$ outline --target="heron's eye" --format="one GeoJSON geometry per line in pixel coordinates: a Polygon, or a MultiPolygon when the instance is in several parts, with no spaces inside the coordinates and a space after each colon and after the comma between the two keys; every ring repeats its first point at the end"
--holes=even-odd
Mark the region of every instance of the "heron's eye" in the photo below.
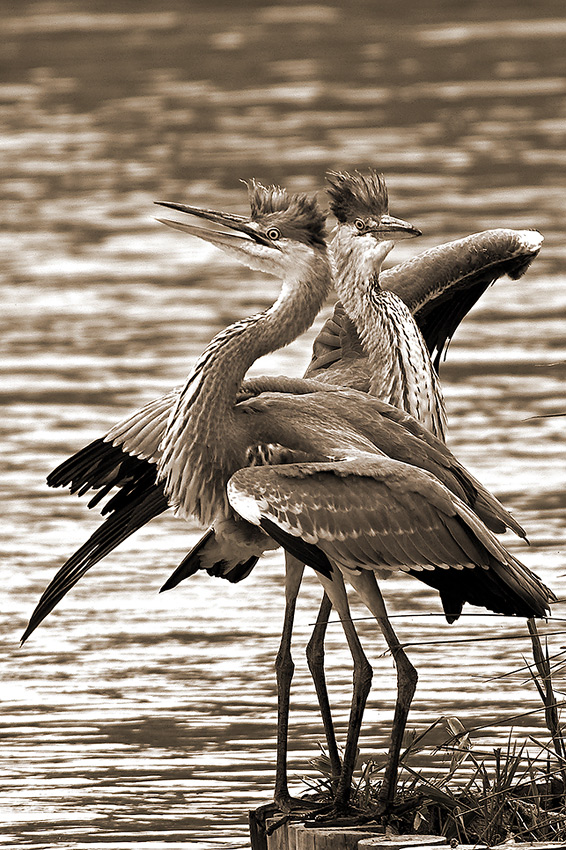
{"type": "Polygon", "coordinates": [[[359,218],[354,221],[354,225],[359,231],[363,231],[365,228],[365,221],[359,218]]]}
{"type": "Polygon", "coordinates": [[[281,238],[281,233],[279,229],[275,227],[272,227],[267,230],[266,234],[268,238],[272,241],[275,241],[281,238]]]}

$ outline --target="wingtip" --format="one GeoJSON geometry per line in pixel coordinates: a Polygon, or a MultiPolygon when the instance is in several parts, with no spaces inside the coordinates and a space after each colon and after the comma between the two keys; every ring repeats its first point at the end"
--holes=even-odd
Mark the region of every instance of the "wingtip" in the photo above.
{"type": "Polygon", "coordinates": [[[159,594],[175,588],[180,581],[173,581],[174,573],[162,586],[159,590],[159,594]]]}
{"type": "Polygon", "coordinates": [[[525,249],[526,250],[533,253],[538,253],[540,250],[544,241],[544,236],[537,230],[525,230],[519,231],[520,236],[525,249]]]}
{"type": "Polygon", "coordinates": [[[524,541],[527,545],[531,545],[527,535],[527,533],[523,527],[512,517],[513,523],[507,526],[510,530],[514,531],[518,537],[524,541]]]}
{"type": "Polygon", "coordinates": [[[193,563],[195,550],[202,543],[202,539],[188,554],[176,568],[159,590],[160,593],[170,590],[178,586],[184,579],[189,577],[195,573],[200,566],[200,562],[193,563]]]}
{"type": "Polygon", "coordinates": [[[25,643],[32,634],[45,619],[55,606],[56,602],[55,602],[49,607],[44,606],[41,599],[30,618],[27,626],[20,640],[20,648],[25,643]]]}
{"type": "Polygon", "coordinates": [[[34,630],[34,627],[33,629],[29,623],[28,625],[20,639],[20,643],[19,644],[20,648],[21,648],[30,636],[34,630]]]}

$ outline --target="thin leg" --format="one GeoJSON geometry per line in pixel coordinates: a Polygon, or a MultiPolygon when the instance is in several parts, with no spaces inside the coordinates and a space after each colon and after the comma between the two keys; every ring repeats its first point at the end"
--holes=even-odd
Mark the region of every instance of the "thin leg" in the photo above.
{"type": "Polygon", "coordinates": [[[341,773],[335,797],[335,808],[337,812],[346,808],[350,794],[353,774],[356,764],[358,743],[364,711],[371,685],[372,669],[365,655],[352,621],[343,580],[340,572],[336,569],[331,580],[317,575],[340,618],[353,660],[353,691],[349,723],[341,773]]]}
{"type": "Polygon", "coordinates": [[[324,670],[324,643],[328,621],[333,606],[325,591],[322,599],[316,623],[306,650],[308,664],[316,691],[327,742],[327,746],[333,780],[337,781],[341,771],[341,765],[332,718],[324,670]]]}
{"type": "Polygon", "coordinates": [[[282,636],[275,664],[277,680],[278,705],[276,771],[274,801],[282,811],[291,811],[292,803],[288,788],[287,772],[288,728],[290,700],[290,690],[294,669],[294,664],[291,653],[291,644],[296,602],[304,570],[304,565],[286,552],[285,557],[286,570],[285,587],[286,603],[282,636]]]}
{"type": "Polygon", "coordinates": [[[364,569],[359,576],[352,575],[349,580],[364,602],[376,618],[393,657],[397,672],[397,696],[388,759],[379,796],[386,812],[391,808],[395,794],[400,754],[409,710],[416,688],[418,676],[400,643],[389,621],[384,602],[373,572],[364,569]]]}

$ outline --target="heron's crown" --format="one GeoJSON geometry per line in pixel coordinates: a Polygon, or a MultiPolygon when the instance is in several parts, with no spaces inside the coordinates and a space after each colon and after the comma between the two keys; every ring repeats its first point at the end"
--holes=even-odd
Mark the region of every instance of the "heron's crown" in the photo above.
{"type": "Polygon", "coordinates": [[[331,199],[330,207],[339,222],[353,221],[356,217],[366,217],[370,215],[377,217],[388,213],[388,197],[387,188],[383,176],[371,168],[366,176],[358,171],[354,173],[332,171],[327,173],[327,180],[329,184],[327,191],[331,199]]]}
{"type": "Polygon", "coordinates": [[[315,198],[302,193],[290,194],[284,189],[278,186],[265,186],[254,179],[247,183],[251,212],[251,220],[256,223],[260,223],[263,227],[277,227],[283,236],[313,245],[325,245],[325,228],[326,216],[320,209],[315,198]]]}

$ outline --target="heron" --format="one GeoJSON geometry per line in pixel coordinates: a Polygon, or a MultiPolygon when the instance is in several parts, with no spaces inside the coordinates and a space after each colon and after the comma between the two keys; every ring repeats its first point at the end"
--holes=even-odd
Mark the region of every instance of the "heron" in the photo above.
{"type": "MultiPolygon", "coordinates": [[[[276,304],[267,312],[235,324],[215,337],[193,369],[181,392],[177,392],[173,415],[159,403],[152,406],[158,421],[167,421],[152,472],[136,480],[131,472],[147,462],[136,458],[120,461],[120,491],[109,502],[111,514],[96,542],[96,561],[103,547],[116,545],[116,530],[129,512],[137,528],[172,502],[183,515],[194,515],[205,523],[223,512],[228,519],[234,511],[256,526],[265,549],[265,533],[320,572],[327,582],[335,569],[315,544],[308,560],[303,557],[310,544],[299,536],[300,544],[268,517],[258,518],[234,506],[242,501],[242,482],[233,475],[239,468],[264,469],[248,465],[250,448],[262,446],[270,460],[294,460],[295,464],[277,464],[269,468],[308,469],[304,464],[330,464],[339,478],[356,475],[351,463],[390,464],[388,486],[395,488],[408,470],[415,473],[425,491],[427,486],[439,488],[455,515],[464,517],[466,547],[453,536],[446,543],[441,566],[428,550],[421,555],[436,574],[454,562],[463,571],[480,568],[478,587],[467,579],[459,588],[444,577],[428,575],[426,581],[439,588],[448,617],[457,617],[462,603],[484,597],[482,604],[511,613],[544,615],[553,596],[538,579],[501,547],[477,514],[494,523],[508,524],[506,511],[463,468],[439,441],[407,415],[358,391],[316,386],[313,381],[268,380],[269,388],[284,391],[259,394],[236,403],[239,384],[254,359],[302,330],[311,313],[315,314],[329,287],[329,270],[321,231],[305,225],[316,217],[304,198],[293,205],[279,189],[263,195],[255,184],[251,196],[256,215],[252,221],[179,205],[169,205],[231,227],[235,234],[214,234],[187,224],[174,226],[221,245],[256,268],[287,273],[288,279],[276,304]],[[279,421],[282,403],[290,421],[279,421]],[[304,291],[307,276],[316,284],[304,291]],[[283,310],[283,303],[290,308],[291,319],[283,310]],[[321,436],[320,422],[329,425],[321,436]],[[476,514],[465,503],[475,503],[476,514]],[[298,250],[299,261],[290,249],[298,250]]],[[[40,601],[24,635],[25,640],[60,599],[94,562],[91,548],[89,564],[77,552],[61,570],[40,601]]],[[[114,454],[105,467],[95,463],[97,488],[103,491],[117,478],[114,454]]],[[[92,486],[92,457],[81,456],[82,469],[71,476],[74,485],[86,473],[81,490],[92,486]]],[[[381,612],[366,569],[357,584],[375,611],[381,612]]],[[[420,577],[421,567],[407,552],[405,568],[420,577]]],[[[388,640],[394,642],[385,614],[378,618],[388,640]]],[[[396,641],[394,655],[396,663],[401,663],[396,641]]]]}
{"type": "MultiPolygon", "coordinates": [[[[338,222],[330,246],[334,284],[341,303],[356,329],[365,357],[356,359],[347,371],[347,361],[317,374],[319,379],[364,390],[410,413],[438,437],[444,440],[446,429],[446,414],[443,393],[424,338],[410,310],[400,296],[382,286],[381,265],[396,241],[422,235],[419,229],[390,215],[387,187],[383,176],[371,169],[368,173],[329,172],[327,176],[330,207],[338,222]]],[[[311,377],[315,371],[311,365],[306,374],[311,377]]]]}
{"type": "MultiPolygon", "coordinates": [[[[332,211],[339,222],[331,246],[334,283],[340,300],[331,323],[327,323],[315,344],[315,355],[306,375],[331,383],[362,389],[411,413],[441,439],[445,438],[446,416],[441,388],[428,348],[408,307],[397,294],[381,286],[381,264],[398,239],[419,235],[419,231],[407,223],[389,215],[387,189],[383,177],[373,170],[368,173],[329,172],[328,177],[332,211]],[[329,326],[336,328],[336,315],[343,319],[338,328],[346,330],[337,346],[329,326]],[[328,350],[319,356],[323,339],[328,350]],[[340,357],[335,355],[341,341],[340,357]]],[[[237,581],[246,575],[256,561],[245,550],[238,564],[238,553],[245,542],[245,530],[240,523],[228,528],[223,522],[222,528],[210,529],[191,551],[162,588],[170,589],[202,567],[214,575],[237,581]]],[[[283,810],[290,807],[285,768],[290,684],[294,667],[291,655],[291,636],[296,599],[305,566],[286,552],[287,595],[282,640],[277,658],[279,719],[275,800],[283,810]]],[[[333,774],[338,777],[341,769],[324,680],[324,634],[332,606],[325,592],[307,655],[321,709],[333,774]]],[[[463,261],[468,250],[473,257],[479,257],[477,236],[448,249],[460,258],[459,279],[472,274],[473,263],[463,261]]],[[[359,669],[354,668],[354,677],[371,679],[370,668],[355,634],[351,632],[348,639],[353,648],[359,669]]],[[[529,249],[533,254],[540,246],[540,234],[530,232],[514,235],[526,254],[529,249]]],[[[440,274],[435,289],[448,300],[446,283],[440,274]]],[[[355,721],[349,724],[349,738],[357,739],[356,723],[362,716],[356,712],[355,721]]],[[[495,235],[502,241],[502,235],[490,233],[480,236],[486,246],[495,242],[495,235]]],[[[349,618],[347,600],[342,598],[340,608],[343,622],[349,618]]],[[[524,538],[524,531],[516,524],[514,531],[524,538]]],[[[486,270],[490,266],[484,253],[483,258],[486,270]]],[[[345,752],[354,751],[347,743],[345,752]]],[[[334,584],[335,597],[340,585],[334,584]]]]}

